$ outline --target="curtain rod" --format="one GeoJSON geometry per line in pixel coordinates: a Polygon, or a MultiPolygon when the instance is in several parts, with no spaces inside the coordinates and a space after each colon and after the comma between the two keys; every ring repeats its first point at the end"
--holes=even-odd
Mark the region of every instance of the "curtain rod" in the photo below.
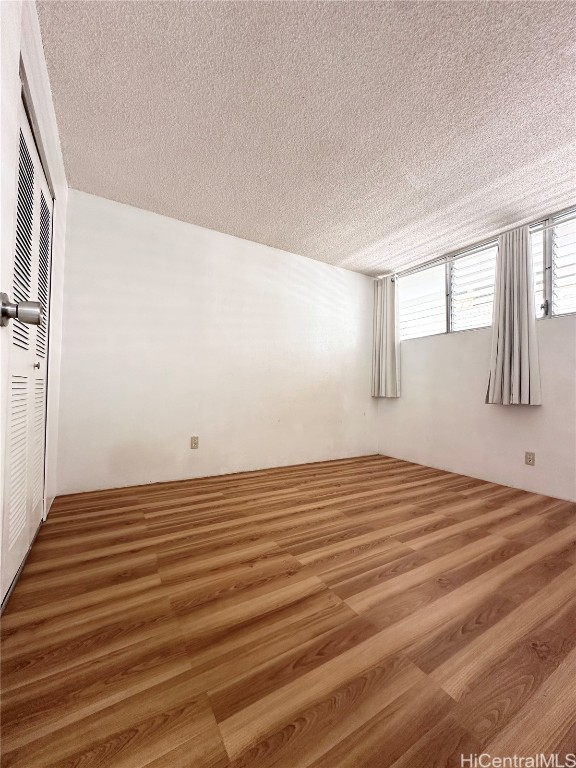
{"type": "Polygon", "coordinates": [[[537,224],[530,226],[535,228],[533,231],[544,231],[560,226],[565,223],[572,221],[576,219],[576,211],[574,214],[565,218],[558,222],[540,226],[537,224]]]}
{"type": "MultiPolygon", "coordinates": [[[[465,248],[449,252],[422,263],[397,272],[392,272],[383,274],[377,277],[385,277],[387,276],[400,277],[420,271],[445,262],[448,259],[459,258],[484,249],[493,245],[499,236],[515,228],[513,227],[501,231],[490,238],[465,248]]],[[[571,207],[559,212],[543,217],[537,221],[527,225],[534,231],[545,231],[576,219],[576,210],[571,207]],[[544,225],[544,221],[549,219],[560,218],[564,212],[567,214],[572,213],[572,215],[568,215],[560,221],[544,225]]]]}
{"type": "Polygon", "coordinates": [[[390,273],[382,276],[388,276],[401,277],[438,265],[445,263],[449,258],[457,258],[462,256],[471,255],[472,253],[484,250],[496,243],[498,235],[493,236],[495,237],[467,248],[463,250],[453,251],[425,262],[394,273],[390,273]]]}

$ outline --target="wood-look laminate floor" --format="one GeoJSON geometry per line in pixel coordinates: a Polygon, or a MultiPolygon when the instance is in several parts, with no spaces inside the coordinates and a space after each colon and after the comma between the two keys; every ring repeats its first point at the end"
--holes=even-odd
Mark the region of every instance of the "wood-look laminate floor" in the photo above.
{"type": "Polygon", "coordinates": [[[189,768],[341,768],[418,768],[460,766],[460,756],[486,752],[499,756],[576,752],[576,505],[380,456],[376,456],[57,498],[3,616],[2,661],[2,766],[40,767],[189,768]]]}

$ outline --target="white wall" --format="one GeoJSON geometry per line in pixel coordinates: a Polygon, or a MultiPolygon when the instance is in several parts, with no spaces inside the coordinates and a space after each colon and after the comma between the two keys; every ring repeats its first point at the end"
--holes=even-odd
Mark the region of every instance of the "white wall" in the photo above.
{"type": "MultiPolygon", "coordinates": [[[[56,450],[58,415],[62,311],[62,284],[64,268],[64,257],[67,187],[57,127],[35,5],[29,2],[0,2],[0,33],[1,37],[0,96],[1,115],[0,154],[1,179],[0,184],[0,290],[10,293],[12,284],[13,255],[15,244],[15,221],[18,163],[19,108],[21,87],[20,63],[22,59],[35,138],[55,196],[54,211],[50,321],[48,392],[47,415],[46,506],[48,510],[56,491],[56,450]]],[[[5,429],[10,353],[9,334],[0,332],[0,467],[4,467],[5,429]]],[[[1,473],[0,469],[0,509],[3,509],[1,473]]]]}
{"type": "Polygon", "coordinates": [[[379,452],[415,462],[553,496],[576,500],[576,316],[538,321],[544,405],[538,407],[507,407],[484,404],[490,346],[490,328],[402,342],[402,398],[375,401],[369,397],[372,326],[372,281],[364,276],[79,192],[69,192],[62,387],[58,457],[58,493],[64,493],[199,476],[379,452]],[[526,467],[523,456],[526,450],[536,452],[536,467],[526,467]],[[200,450],[189,450],[189,437],[200,435],[200,450]]]}
{"type": "Polygon", "coordinates": [[[489,361],[491,330],[483,329],[408,340],[401,343],[402,396],[397,400],[380,400],[378,407],[379,453],[564,499],[576,500],[576,315],[537,321],[543,394],[542,407],[484,405],[489,361]],[[524,451],[536,451],[536,466],[530,467],[524,464],[524,451]]]}
{"type": "Polygon", "coordinates": [[[58,492],[65,493],[224,473],[376,453],[376,402],[370,398],[372,318],[372,279],[288,253],[76,191],[70,190],[68,211],[61,400],[58,460],[58,492]],[[190,436],[200,435],[200,450],[189,449],[190,436]]]}

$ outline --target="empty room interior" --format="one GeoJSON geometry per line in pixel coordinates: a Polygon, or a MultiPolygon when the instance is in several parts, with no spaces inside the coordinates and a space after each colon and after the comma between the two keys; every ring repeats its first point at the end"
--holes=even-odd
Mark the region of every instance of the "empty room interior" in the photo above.
{"type": "Polygon", "coordinates": [[[574,768],[576,756],[576,4],[571,2],[291,0],[1,0],[0,258],[1,767],[19,768],[574,768]]]}

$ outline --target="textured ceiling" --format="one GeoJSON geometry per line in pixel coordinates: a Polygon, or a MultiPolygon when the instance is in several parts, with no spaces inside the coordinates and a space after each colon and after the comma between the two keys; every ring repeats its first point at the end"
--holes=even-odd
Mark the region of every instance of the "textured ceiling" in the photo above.
{"type": "Polygon", "coordinates": [[[39,2],[39,14],[69,183],[72,187],[200,225],[371,274],[397,269],[477,241],[503,228],[560,209],[576,201],[575,182],[576,66],[575,5],[571,2],[191,2],[58,2],[39,2]]]}

